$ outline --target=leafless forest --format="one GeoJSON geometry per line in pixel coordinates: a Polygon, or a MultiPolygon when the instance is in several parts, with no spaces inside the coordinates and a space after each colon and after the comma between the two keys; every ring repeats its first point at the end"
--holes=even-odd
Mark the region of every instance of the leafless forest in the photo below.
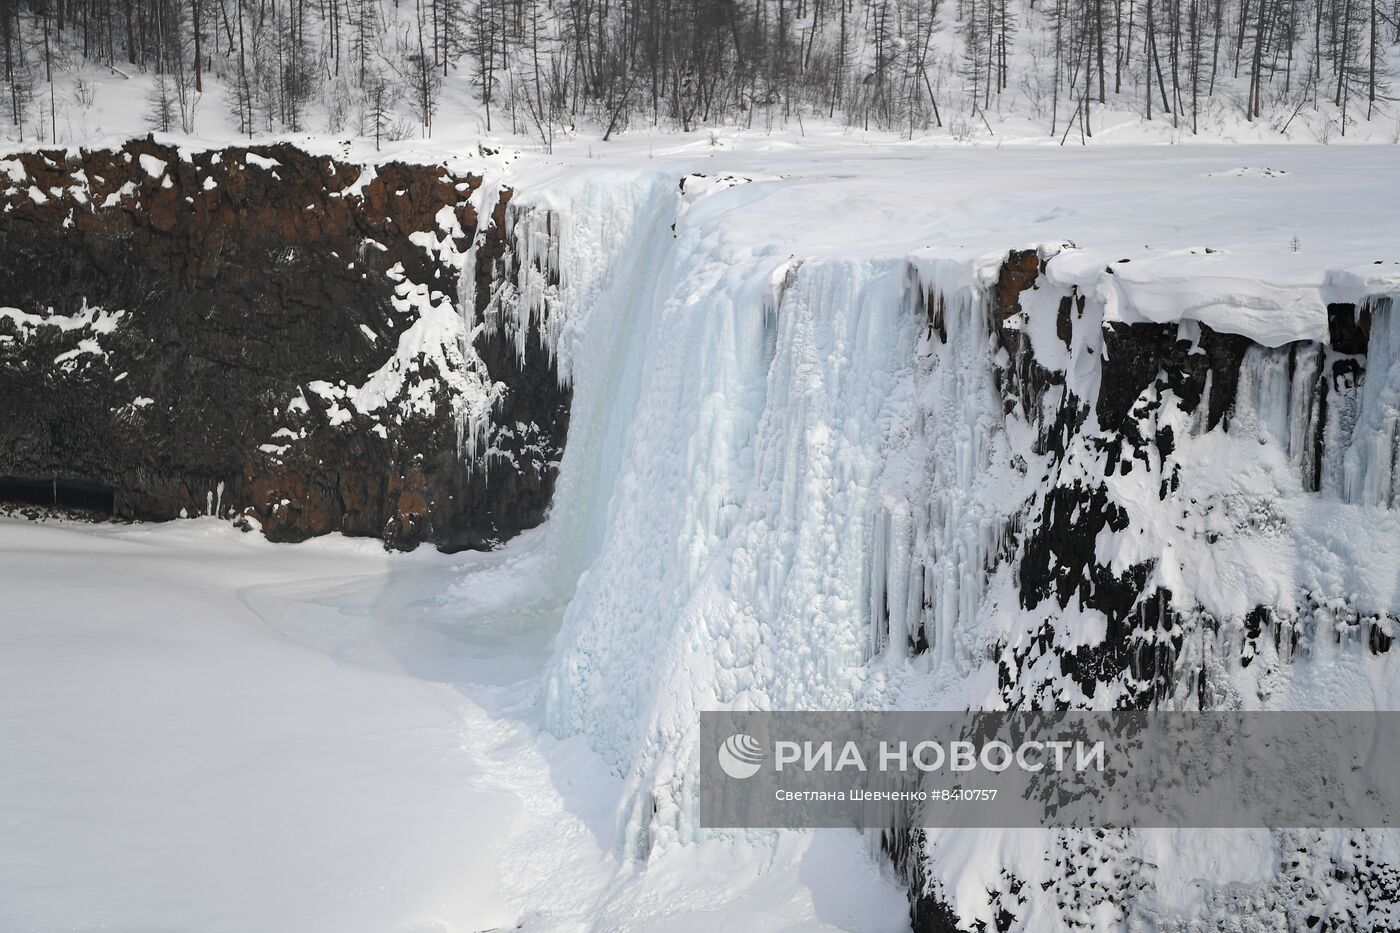
{"type": "Polygon", "coordinates": [[[912,135],[937,127],[972,130],[1009,109],[1026,115],[1054,137],[1088,139],[1105,107],[1169,123],[1187,133],[1203,132],[1203,120],[1258,122],[1285,134],[1300,113],[1325,113],[1327,129],[1343,135],[1359,121],[1394,120],[1388,72],[1400,45],[1400,0],[0,0],[1,113],[19,131],[57,137],[56,109],[94,105],[81,78],[55,90],[57,77],[97,66],[147,79],[146,119],[151,129],[193,131],[198,108],[223,108],[240,132],[346,132],[376,138],[430,135],[439,119],[452,119],[444,81],[468,82],[483,130],[529,132],[548,144],[557,133],[588,124],[606,135],[646,125],[680,128],[825,119],[912,135]]]}

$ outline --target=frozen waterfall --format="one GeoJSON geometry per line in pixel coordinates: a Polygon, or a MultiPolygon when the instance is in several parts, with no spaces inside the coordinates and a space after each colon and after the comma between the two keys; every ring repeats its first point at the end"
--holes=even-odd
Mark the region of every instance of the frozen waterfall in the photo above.
{"type": "MultiPolygon", "coordinates": [[[[1197,320],[1122,324],[1112,350],[1103,335],[1125,312],[1123,295],[1086,281],[1072,246],[1042,247],[1039,274],[1009,296],[999,278],[1008,254],[943,256],[935,249],[797,255],[742,221],[759,181],[600,171],[560,177],[516,195],[510,213],[519,273],[492,313],[511,318],[516,335],[537,327],[574,390],[569,434],[544,543],[567,605],[545,681],[544,722],[556,735],[584,735],[626,782],[618,819],[627,856],[698,838],[696,751],[699,709],[991,708],[1045,702],[1102,708],[1135,703],[1273,708],[1388,704],[1392,654],[1368,661],[1359,624],[1389,629],[1395,556],[1373,542],[1400,540],[1394,504],[1400,345],[1388,306],[1375,309],[1368,361],[1353,365],[1314,339],[1273,344],[1211,333],[1197,320]],[[1379,529],[1373,538],[1343,530],[1361,521],[1379,529]],[[1295,651],[1318,663],[1288,666],[1295,651]],[[1346,691],[1327,691],[1345,671],[1346,691]]],[[[916,884],[988,921],[1009,877],[1055,882],[1034,896],[1044,909],[1094,911],[1121,891],[1046,867],[1078,852],[1177,886],[1176,868],[1147,869],[1166,847],[1210,849],[1210,838],[968,830],[919,833],[884,839],[916,884]]]]}

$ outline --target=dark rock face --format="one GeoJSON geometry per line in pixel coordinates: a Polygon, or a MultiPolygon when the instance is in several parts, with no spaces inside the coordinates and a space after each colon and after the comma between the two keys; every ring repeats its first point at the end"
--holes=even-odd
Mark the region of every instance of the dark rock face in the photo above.
{"type": "MultiPolygon", "coordinates": [[[[1079,397],[1064,373],[1038,363],[1021,314],[1021,300],[1033,289],[1052,288],[1034,251],[1012,251],[984,302],[990,373],[1005,418],[1031,430],[1033,455],[1045,457],[1043,481],[1012,510],[983,572],[1008,564],[1018,610],[1050,615],[1089,609],[1103,616],[1103,636],[1087,644],[1049,621],[1017,642],[993,644],[1000,698],[1011,710],[1057,709],[1104,701],[1116,708],[1229,708],[1235,671],[1289,659],[1323,636],[1370,656],[1390,652],[1400,620],[1392,611],[1353,604],[1347,595],[1301,591],[1291,605],[1258,605],[1241,618],[1216,618],[1195,602],[1191,592],[1173,592],[1157,582],[1158,557],[1116,567],[1101,557],[1100,543],[1147,530],[1164,513],[1181,522],[1221,507],[1183,481],[1181,446],[1188,435],[1253,430],[1245,417],[1249,384],[1266,368],[1281,379],[1268,384],[1291,418],[1288,436],[1269,441],[1286,453],[1303,491],[1354,503],[1367,493],[1347,488],[1342,463],[1360,423],[1369,358],[1393,356],[1382,345],[1394,309],[1387,298],[1328,307],[1328,339],[1267,348],[1198,323],[1078,322],[1086,301],[1072,289],[1035,304],[1038,314],[1054,308],[1054,325],[1040,328],[1069,347],[1077,339],[1097,357],[1095,391],[1079,397]],[[1115,496],[1113,478],[1131,476],[1147,478],[1148,496],[1115,496]],[[1188,648],[1188,641],[1217,643],[1223,649],[1188,648]]],[[[1306,841],[1283,859],[1317,859],[1331,875],[1324,892],[1287,870],[1276,884],[1244,895],[1226,891],[1219,899],[1222,916],[1247,899],[1316,929],[1389,929],[1370,920],[1400,897],[1396,870],[1353,841],[1349,852],[1310,851],[1306,841]]],[[[1057,843],[1048,890],[1066,928],[1079,928],[1075,919],[1106,905],[1125,919],[1143,882],[1115,830],[1067,831],[1057,843]]],[[[937,843],[912,812],[906,826],[886,829],[881,844],[910,888],[911,926],[918,931],[992,930],[985,921],[963,925],[923,860],[937,843]]],[[[987,893],[995,930],[1011,930],[1048,921],[1025,911],[1024,879],[1006,871],[987,893]]],[[[933,294],[921,296],[933,353],[949,342],[944,300],[933,294]]],[[[1234,519],[1239,534],[1266,534],[1279,519],[1263,502],[1234,519]]],[[[910,638],[911,654],[928,651],[932,639],[920,628],[910,638]]],[[[1213,532],[1200,536],[1201,553],[1209,560],[1213,532]]]]}
{"type": "Polygon", "coordinates": [[[272,540],[293,541],[333,531],[380,537],[390,546],[409,549],[426,540],[446,549],[489,546],[543,520],[568,422],[569,393],[533,332],[520,359],[511,333],[469,329],[461,314],[459,277],[470,274],[477,321],[510,249],[503,231],[508,189],[493,202],[494,218],[478,217],[468,199],[484,182],[479,176],[452,177],[441,167],[391,163],[367,169],[282,145],[183,154],[150,141],[133,141],[117,151],[27,153],[0,160],[0,497],[40,484],[99,492],[119,517],[154,520],[209,514],[252,518],[272,540]],[[490,445],[474,452],[463,436],[469,419],[490,445]]]}
{"type": "Polygon", "coordinates": [[[1353,354],[1366,354],[1369,341],[1371,325],[1371,316],[1369,307],[1364,307],[1358,310],[1355,305],[1346,303],[1328,304],[1329,334],[1329,343],[1338,353],[1353,354]]]}

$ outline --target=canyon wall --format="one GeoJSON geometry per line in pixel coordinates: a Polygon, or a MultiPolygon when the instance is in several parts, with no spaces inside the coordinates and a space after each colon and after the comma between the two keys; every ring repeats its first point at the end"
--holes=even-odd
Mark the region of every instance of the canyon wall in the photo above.
{"type": "Polygon", "coordinates": [[[122,518],[152,520],[211,514],[257,524],[272,540],[293,541],[333,531],[381,537],[391,547],[410,548],[425,540],[445,549],[487,547],[541,521],[550,500],[570,399],[537,332],[517,334],[487,318],[492,301],[517,270],[505,227],[510,192],[475,174],[454,175],[442,166],[389,163],[365,166],[283,145],[187,152],[145,139],[111,150],[26,152],[0,159],[0,494],[0,498],[88,506],[122,518]]]}

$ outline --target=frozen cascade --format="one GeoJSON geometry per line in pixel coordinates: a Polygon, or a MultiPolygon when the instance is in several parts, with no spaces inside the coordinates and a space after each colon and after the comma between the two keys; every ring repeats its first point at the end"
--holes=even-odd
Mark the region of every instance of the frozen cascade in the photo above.
{"type": "Polygon", "coordinates": [[[1015,467],[992,368],[995,357],[985,291],[966,285],[945,294],[935,272],[919,277],[915,287],[927,293],[927,326],[919,350],[915,380],[918,408],[909,429],[899,433],[900,444],[885,453],[890,462],[873,546],[870,605],[874,649],[898,658],[927,650],[931,669],[966,673],[981,660],[969,646],[984,645],[984,633],[977,633],[981,604],[1008,520],[1025,499],[1025,461],[1015,467]]]}
{"type": "Polygon", "coordinates": [[[1230,427],[1231,431],[1251,430],[1264,442],[1271,440],[1277,444],[1288,444],[1292,436],[1289,426],[1292,411],[1290,369],[1291,347],[1271,348],[1253,346],[1247,350],[1241,364],[1234,415],[1230,427]]]}
{"type": "MultiPolygon", "coordinates": [[[[1106,612],[1080,603],[1025,602],[1021,565],[1034,524],[1046,520],[1052,492],[1074,491],[1067,513],[1075,523],[1091,510],[1125,509],[1126,521],[1090,541],[1089,568],[1153,567],[1123,624],[1137,637],[1170,619],[1203,635],[1179,655],[1234,691],[1216,701],[1288,708],[1334,688],[1310,667],[1281,667],[1287,648],[1258,642],[1241,661],[1242,616],[1255,605],[1279,606],[1277,621],[1307,633],[1299,589],[1317,589],[1319,627],[1331,593],[1351,593],[1370,606],[1389,603],[1384,558],[1362,573],[1282,555],[1309,552],[1312,517],[1290,499],[1317,474],[1339,487],[1343,476],[1364,504],[1391,493],[1396,407],[1389,316],[1376,315],[1367,380],[1355,379],[1351,414],[1342,390],[1319,392],[1332,352],[1311,342],[1242,349],[1235,396],[1221,425],[1159,378],[1128,408],[1143,450],[1118,449],[1096,410],[1104,362],[1102,297],[1067,293],[1044,275],[1008,309],[997,304],[993,279],[1004,257],[952,262],[917,256],[795,256],[745,237],[726,213],[732,189],[717,187],[687,201],[665,174],[595,173],[558,180],[513,198],[510,215],[520,273],[497,309],[549,340],[575,396],[553,511],[541,537],[566,607],[543,693],[543,720],[555,734],[583,734],[625,780],[618,817],[625,854],[635,857],[698,836],[694,765],[698,710],[709,708],[996,708],[1010,701],[997,667],[1019,664],[1026,697],[1101,706],[1125,699],[1132,670],[1087,692],[1065,673],[1064,659],[1107,638],[1106,612]],[[1176,449],[1162,454],[1152,439],[1172,428],[1176,449]],[[1319,449],[1339,460],[1332,471],[1313,463],[1319,449]],[[1042,640],[1060,653],[1019,654],[1042,640]]],[[[871,837],[871,844],[905,850],[910,881],[988,924],[1022,881],[1035,917],[1097,911],[1123,892],[1081,874],[1089,860],[1147,880],[1139,904],[1168,911],[1155,895],[1191,883],[1167,852],[1211,850],[1210,834],[944,830],[871,837]]],[[[1372,706],[1364,691],[1383,689],[1363,656],[1318,637],[1308,650],[1322,669],[1351,671],[1350,702],[1372,706]]],[[[1200,325],[1184,322],[1178,333],[1188,360],[1205,353],[1200,325]]],[[[1221,374],[1207,368],[1197,393],[1208,398],[1221,374]]],[[[1291,840],[1261,832],[1259,853],[1291,840]]],[[[1170,701],[1196,701],[1184,687],[1170,701]]]]}
{"type": "MultiPolygon", "coordinates": [[[[632,853],[696,833],[691,763],[697,710],[705,707],[844,708],[856,703],[869,639],[864,582],[885,437],[911,422],[910,374],[920,327],[904,298],[904,262],[811,260],[798,266],[774,250],[748,250],[733,243],[722,222],[688,222],[669,235],[677,201],[673,183],[649,188],[643,233],[634,238],[594,300],[577,303],[564,330],[575,337],[575,404],[552,529],[557,548],[592,552],[564,619],[548,684],[546,719],[556,733],[583,733],[631,782],[627,834],[632,853]]],[[[561,257],[591,236],[582,222],[564,240],[561,257]]],[[[568,215],[587,219],[588,204],[572,204],[568,215]]]]}
{"type": "Polygon", "coordinates": [[[1400,477],[1397,473],[1397,459],[1400,455],[1400,315],[1395,314],[1392,299],[1376,302],[1372,312],[1372,325],[1367,357],[1366,372],[1355,429],[1342,465],[1342,491],[1346,501],[1394,508],[1400,495],[1400,477]]]}
{"type": "Polygon", "coordinates": [[[1247,350],[1241,363],[1235,406],[1229,427],[1231,434],[1254,434],[1261,443],[1272,443],[1283,450],[1306,486],[1314,485],[1320,368],[1323,353],[1315,343],[1295,343],[1276,348],[1254,345],[1247,350]]]}
{"type": "Polygon", "coordinates": [[[558,309],[556,325],[546,330],[557,335],[556,353],[560,376],[572,385],[573,395],[568,436],[547,531],[550,557],[560,584],[569,590],[600,550],[611,522],[612,501],[622,464],[623,443],[631,425],[641,387],[642,369],[653,332],[645,322],[658,297],[655,270],[665,265],[673,244],[669,229],[674,209],[673,181],[660,176],[584,177],[551,187],[547,198],[520,202],[515,229],[531,226],[530,215],[546,211],[552,216],[551,233],[559,245],[542,252],[558,263],[549,286],[525,300],[548,302],[558,309]]]}
{"type": "Polygon", "coordinates": [[[1362,364],[1351,364],[1345,357],[1307,341],[1274,348],[1252,345],[1242,359],[1235,405],[1229,429],[1231,434],[1252,435],[1283,450],[1307,489],[1320,489],[1346,502],[1394,508],[1400,495],[1396,464],[1400,457],[1400,332],[1388,298],[1374,302],[1370,341],[1362,364]]]}

